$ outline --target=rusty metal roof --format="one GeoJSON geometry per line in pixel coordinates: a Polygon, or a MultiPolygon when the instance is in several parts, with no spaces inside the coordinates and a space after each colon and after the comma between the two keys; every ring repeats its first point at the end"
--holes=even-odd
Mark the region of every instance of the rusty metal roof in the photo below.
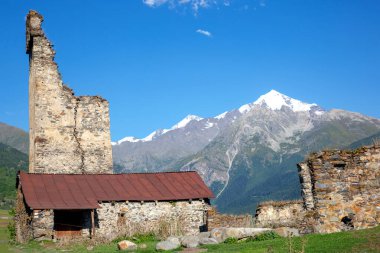
{"type": "Polygon", "coordinates": [[[139,173],[123,174],[36,174],[19,172],[19,180],[27,205],[33,209],[93,209],[99,207],[98,202],[103,201],[159,201],[213,198],[214,196],[210,189],[207,187],[197,172],[192,171],[188,172],[139,173]]]}

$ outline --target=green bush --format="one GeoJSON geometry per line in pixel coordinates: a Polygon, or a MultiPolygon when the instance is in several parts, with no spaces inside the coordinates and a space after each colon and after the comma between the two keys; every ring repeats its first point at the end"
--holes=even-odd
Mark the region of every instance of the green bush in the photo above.
{"type": "Polygon", "coordinates": [[[231,238],[227,238],[224,242],[224,243],[229,244],[234,244],[238,242],[238,239],[237,238],[229,237],[231,238]]]}
{"type": "Polygon", "coordinates": [[[10,210],[9,209],[9,214],[11,218],[11,219],[7,226],[9,241],[11,244],[15,243],[16,235],[16,231],[14,219],[15,214],[15,210],[14,208],[10,210]]]}
{"type": "Polygon", "coordinates": [[[120,237],[116,239],[115,238],[112,242],[116,243],[123,240],[128,240],[138,244],[141,243],[156,241],[158,241],[157,240],[156,236],[152,233],[147,233],[149,234],[137,234],[131,237],[120,237]]]}
{"type": "Polygon", "coordinates": [[[252,237],[247,241],[261,241],[270,240],[278,238],[280,238],[280,236],[276,233],[272,231],[268,231],[270,232],[266,232],[255,236],[256,237],[252,237]]]}
{"type": "Polygon", "coordinates": [[[141,243],[155,241],[157,240],[155,235],[153,233],[149,233],[147,234],[140,234],[134,235],[131,239],[133,242],[137,243],[141,243]]]}

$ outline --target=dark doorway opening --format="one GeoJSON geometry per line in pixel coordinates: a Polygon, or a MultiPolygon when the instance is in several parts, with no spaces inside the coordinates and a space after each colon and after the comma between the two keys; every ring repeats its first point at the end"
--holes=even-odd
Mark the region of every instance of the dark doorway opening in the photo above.
{"type": "Polygon", "coordinates": [[[56,232],[56,236],[58,239],[61,238],[73,238],[80,237],[82,236],[83,216],[83,211],[81,210],[55,210],[54,213],[54,229],[56,232]]]}

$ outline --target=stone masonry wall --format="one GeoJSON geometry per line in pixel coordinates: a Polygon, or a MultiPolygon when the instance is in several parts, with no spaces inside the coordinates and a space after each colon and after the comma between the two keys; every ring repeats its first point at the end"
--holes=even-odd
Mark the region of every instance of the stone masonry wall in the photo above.
{"type": "Polygon", "coordinates": [[[351,229],[360,229],[372,227],[380,224],[380,145],[375,146],[365,147],[353,151],[335,150],[329,150],[311,154],[304,163],[299,164],[300,176],[303,177],[301,181],[308,182],[304,188],[311,189],[311,195],[309,190],[303,192],[304,199],[307,207],[315,213],[315,218],[314,231],[321,233],[328,233],[351,229]],[[310,180],[304,176],[310,174],[310,180]]]}
{"type": "Polygon", "coordinates": [[[47,210],[34,210],[32,216],[32,235],[33,239],[42,240],[49,240],[53,239],[54,235],[54,211],[49,209],[47,210]]]}
{"type": "MultiPolygon", "coordinates": [[[[179,234],[190,235],[198,234],[200,230],[206,225],[206,212],[209,208],[209,205],[199,199],[195,201],[155,202],[128,202],[102,203],[101,208],[97,209],[95,219],[97,225],[95,237],[103,237],[107,239],[113,239],[119,236],[128,235],[132,235],[138,233],[146,234],[152,232],[159,235],[179,234]]],[[[88,235],[90,230],[85,230],[84,234],[88,235]]]]}
{"type": "MultiPolygon", "coordinates": [[[[207,220],[206,212],[211,206],[200,200],[194,201],[156,202],[128,202],[100,203],[101,208],[96,209],[95,216],[95,237],[104,239],[109,241],[121,236],[131,236],[135,234],[142,234],[153,233],[166,236],[173,235],[196,235],[205,227],[207,220]]],[[[54,210],[34,210],[31,216],[30,236],[24,239],[50,240],[55,237],[54,224],[54,210]]],[[[83,210],[82,238],[90,238],[91,234],[91,221],[90,210],[83,210]]]]}
{"type": "Polygon", "coordinates": [[[283,227],[291,227],[298,228],[302,222],[304,218],[305,214],[304,206],[302,201],[284,201],[272,202],[268,202],[260,203],[256,209],[255,222],[255,227],[268,227],[272,228],[283,227]]]}
{"type": "Polygon", "coordinates": [[[266,227],[273,227],[288,226],[298,228],[301,233],[330,233],[345,230],[369,228],[380,224],[380,145],[365,147],[352,151],[340,150],[328,150],[310,154],[306,161],[298,165],[303,201],[298,203],[283,201],[260,204],[256,211],[255,226],[266,227]]]}
{"type": "Polygon", "coordinates": [[[42,173],[112,173],[112,151],[110,135],[109,102],[97,96],[93,97],[88,96],[76,97],[71,89],[63,84],[57,65],[54,61],[55,52],[50,42],[45,36],[41,26],[44,17],[31,10],[27,16],[26,27],[26,51],[29,55],[29,113],[30,135],[30,155],[29,172],[42,173]]]}
{"type": "Polygon", "coordinates": [[[27,206],[24,200],[23,194],[21,190],[21,186],[19,184],[17,191],[17,195],[15,209],[15,213],[14,222],[16,235],[15,236],[15,240],[19,243],[25,243],[29,241],[32,237],[32,228],[31,224],[32,218],[32,212],[27,206]]]}
{"type": "Polygon", "coordinates": [[[244,215],[236,215],[222,214],[218,213],[215,207],[208,211],[208,216],[207,227],[210,232],[213,228],[228,227],[253,227],[253,218],[252,216],[248,214],[244,215]]]}

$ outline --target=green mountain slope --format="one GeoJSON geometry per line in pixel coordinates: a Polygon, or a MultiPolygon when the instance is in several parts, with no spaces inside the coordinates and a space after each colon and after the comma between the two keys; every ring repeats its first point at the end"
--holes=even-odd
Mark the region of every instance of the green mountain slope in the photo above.
{"type": "Polygon", "coordinates": [[[13,204],[15,197],[16,192],[15,187],[17,171],[22,170],[26,171],[28,168],[28,156],[14,148],[0,142],[0,204],[0,209],[9,208],[13,204]]]}
{"type": "Polygon", "coordinates": [[[350,144],[347,148],[348,149],[356,149],[360,147],[375,144],[380,142],[380,132],[377,133],[368,137],[355,142],[350,144]]]}

